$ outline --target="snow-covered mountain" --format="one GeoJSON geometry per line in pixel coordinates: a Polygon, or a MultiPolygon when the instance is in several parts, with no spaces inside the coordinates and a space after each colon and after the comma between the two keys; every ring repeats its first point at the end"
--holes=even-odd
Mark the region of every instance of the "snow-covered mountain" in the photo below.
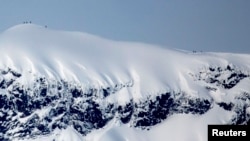
{"type": "Polygon", "coordinates": [[[169,49],[147,44],[130,42],[114,41],[85,33],[60,31],[49,29],[41,26],[30,24],[16,25],[0,34],[0,140],[7,141],[11,140],[40,141],[142,141],[164,141],[168,139],[174,141],[207,141],[207,124],[250,124],[250,54],[217,53],[207,52],[192,52],[169,49]]]}

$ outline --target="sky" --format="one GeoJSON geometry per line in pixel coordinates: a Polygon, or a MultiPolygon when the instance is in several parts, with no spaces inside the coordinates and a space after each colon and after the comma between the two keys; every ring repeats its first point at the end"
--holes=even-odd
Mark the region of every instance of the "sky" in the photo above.
{"type": "Polygon", "coordinates": [[[85,32],[113,40],[122,41],[142,42],[161,46],[162,47],[193,51],[225,52],[242,53],[250,54],[250,0],[0,0],[0,33],[16,24],[21,24],[25,21],[32,21],[32,23],[44,26],[47,25],[50,29],[85,32]]]}

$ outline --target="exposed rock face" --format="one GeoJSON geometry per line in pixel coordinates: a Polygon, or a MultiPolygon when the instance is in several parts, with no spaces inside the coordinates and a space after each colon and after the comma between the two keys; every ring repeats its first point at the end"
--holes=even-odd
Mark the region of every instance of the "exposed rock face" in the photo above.
{"type": "Polygon", "coordinates": [[[213,84],[216,86],[222,87],[222,88],[226,89],[230,89],[237,85],[241,80],[245,78],[250,77],[250,75],[243,71],[237,68],[232,65],[227,65],[227,67],[226,68],[218,67],[212,67],[206,68],[200,71],[199,74],[190,74],[194,76],[196,80],[200,81],[204,81],[207,83],[213,84]]]}
{"type": "MultiPolygon", "coordinates": [[[[212,108],[214,104],[218,104],[221,108],[235,113],[230,124],[249,124],[250,116],[245,110],[250,107],[250,92],[245,92],[235,98],[235,103],[231,102],[229,103],[223,102],[217,103],[212,99],[205,99],[197,97],[192,97],[182,92],[171,91],[142,99],[140,102],[135,102],[132,98],[125,106],[118,103],[111,103],[104,100],[111,95],[115,95],[119,90],[133,87],[133,83],[122,84],[118,84],[114,87],[100,88],[83,88],[82,85],[75,82],[68,82],[64,80],[53,80],[43,77],[37,77],[36,80],[29,85],[22,84],[15,80],[22,78],[22,74],[16,72],[10,69],[0,71],[0,140],[11,140],[14,138],[26,138],[35,137],[40,135],[49,134],[57,128],[61,129],[71,125],[83,136],[95,129],[103,128],[109,121],[115,118],[122,123],[127,124],[140,129],[149,129],[153,126],[160,123],[171,115],[179,113],[196,114],[200,115],[205,113],[212,108]]],[[[198,74],[192,74],[196,81],[203,81],[209,84],[215,84],[214,87],[209,87],[209,90],[215,90],[219,87],[226,89],[230,89],[237,85],[242,80],[249,77],[249,75],[231,66],[225,68],[217,67],[211,67],[202,71],[198,74]]]]}

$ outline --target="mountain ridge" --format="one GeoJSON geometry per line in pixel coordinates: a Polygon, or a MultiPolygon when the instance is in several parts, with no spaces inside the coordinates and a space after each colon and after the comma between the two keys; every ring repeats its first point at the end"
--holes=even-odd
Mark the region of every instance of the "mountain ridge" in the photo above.
{"type": "Polygon", "coordinates": [[[139,140],[147,136],[151,140],[155,138],[160,141],[169,136],[173,139],[180,140],[177,135],[166,134],[165,138],[160,138],[166,133],[155,134],[159,127],[170,130],[165,125],[171,125],[176,122],[170,117],[177,117],[182,116],[183,121],[195,122],[196,116],[206,120],[198,125],[193,131],[184,130],[191,134],[196,134],[200,137],[189,137],[195,140],[205,139],[205,123],[249,124],[250,115],[249,111],[250,103],[250,55],[244,54],[179,51],[141,43],[114,41],[85,33],[58,31],[35,25],[26,24],[14,26],[0,35],[0,118],[1,140],[39,140],[39,137],[46,137],[50,140],[62,141],[64,137],[71,138],[70,134],[62,137],[64,132],[71,132],[75,141],[92,140],[99,140],[103,137],[107,140],[139,140]],[[217,117],[213,111],[219,111],[226,115],[217,117]],[[122,131],[129,135],[121,135],[122,131]],[[97,132],[104,132],[98,136],[97,132]]]}

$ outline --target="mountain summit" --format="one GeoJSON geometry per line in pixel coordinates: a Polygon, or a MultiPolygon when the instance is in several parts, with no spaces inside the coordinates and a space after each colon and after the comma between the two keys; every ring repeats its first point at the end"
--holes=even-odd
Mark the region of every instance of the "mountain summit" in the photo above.
{"type": "Polygon", "coordinates": [[[124,140],[133,141],[137,140],[160,141],[168,138],[172,140],[195,141],[206,140],[207,124],[249,124],[250,116],[250,54],[244,54],[180,51],[142,43],[115,41],[89,34],[79,32],[59,31],[32,24],[24,24],[15,26],[0,34],[0,140],[38,140],[59,141],[68,140],[75,141],[124,140]],[[184,132],[181,137],[178,132],[184,132]],[[190,126],[194,127],[191,131],[190,126]]]}

